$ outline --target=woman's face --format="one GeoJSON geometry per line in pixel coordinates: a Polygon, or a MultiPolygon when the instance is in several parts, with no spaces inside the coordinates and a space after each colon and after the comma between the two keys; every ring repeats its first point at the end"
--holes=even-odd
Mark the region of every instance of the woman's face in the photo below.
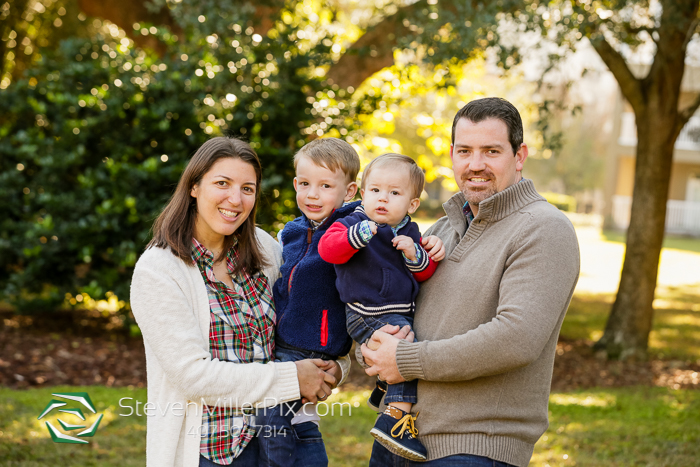
{"type": "Polygon", "coordinates": [[[217,250],[225,237],[234,233],[247,218],[253,209],[256,198],[256,173],[252,165],[238,158],[227,157],[218,160],[203,177],[199,183],[192,188],[191,196],[196,198],[197,208],[197,215],[195,223],[195,238],[208,249],[217,250]]]}

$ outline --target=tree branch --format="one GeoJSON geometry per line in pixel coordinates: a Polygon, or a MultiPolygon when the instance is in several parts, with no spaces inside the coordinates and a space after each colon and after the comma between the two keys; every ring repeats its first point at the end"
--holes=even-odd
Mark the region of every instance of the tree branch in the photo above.
{"type": "Polygon", "coordinates": [[[164,55],[166,46],[153,35],[144,36],[134,31],[133,24],[139,22],[145,22],[169,27],[174,33],[179,34],[181,30],[165,7],[156,13],[151,13],[146,7],[144,2],[140,0],[78,0],[79,9],[88,16],[106,19],[123,29],[130,38],[141,47],[155,50],[158,54],[164,55]]]}
{"type": "Polygon", "coordinates": [[[386,29],[376,27],[366,33],[350,46],[337,62],[330,67],[327,78],[345,89],[351,86],[356,88],[367,78],[383,68],[393,65],[394,61],[393,51],[397,43],[397,33],[402,33],[402,25],[380,22],[383,27],[391,26],[386,29]],[[387,34],[386,30],[392,30],[397,32],[387,34]]]}
{"type": "Polygon", "coordinates": [[[679,111],[679,124],[681,129],[695,113],[700,107],[700,94],[698,94],[693,102],[689,105],[679,111]]]}
{"type": "Polygon", "coordinates": [[[687,50],[687,47],[689,43],[692,39],[696,32],[699,24],[700,24],[700,18],[696,18],[691,24],[687,31],[686,38],[684,44],[683,50],[687,50]]]}
{"type": "MultiPolygon", "coordinates": [[[[144,36],[133,30],[133,24],[139,22],[147,22],[156,25],[166,26],[174,33],[179,35],[182,31],[168,9],[164,7],[156,13],[152,13],[147,9],[143,0],[78,0],[79,7],[83,13],[89,16],[102,18],[110,21],[123,29],[132,40],[141,47],[153,49],[162,56],[165,51],[165,45],[152,35],[144,36]]],[[[255,7],[253,30],[258,34],[265,35],[273,26],[276,15],[282,6],[280,2],[256,2],[255,7]]]]}
{"type": "Polygon", "coordinates": [[[641,81],[635,77],[627,65],[621,54],[611,46],[601,32],[597,38],[591,38],[591,43],[598,54],[609,69],[613,74],[620,87],[623,94],[633,108],[638,109],[644,105],[644,94],[641,81]]]}
{"type": "Polygon", "coordinates": [[[393,65],[394,61],[393,53],[398,43],[398,38],[417,34],[404,24],[404,20],[412,15],[415,11],[426,7],[428,0],[422,0],[401,8],[394,14],[387,17],[367,30],[368,31],[349,47],[343,55],[330,69],[327,76],[334,83],[346,88],[350,86],[357,88],[366,79],[383,68],[393,65]]]}

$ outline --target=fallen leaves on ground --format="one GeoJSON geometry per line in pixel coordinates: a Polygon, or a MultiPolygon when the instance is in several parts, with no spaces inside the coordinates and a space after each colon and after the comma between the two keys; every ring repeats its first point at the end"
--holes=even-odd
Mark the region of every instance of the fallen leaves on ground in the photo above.
{"type": "MultiPolygon", "coordinates": [[[[54,325],[37,326],[36,319],[4,318],[0,333],[0,385],[19,389],[23,388],[62,385],[93,385],[146,387],[146,368],[143,342],[141,338],[129,337],[122,333],[101,331],[94,327],[82,330],[71,325],[68,329],[54,325]]],[[[581,340],[571,341],[559,340],[552,381],[552,391],[565,391],[598,387],[615,387],[636,385],[659,386],[675,389],[700,389],[700,362],[654,359],[642,362],[607,361],[596,357],[589,342],[581,340]]],[[[374,386],[374,378],[367,376],[356,362],[346,383],[349,388],[368,388],[374,386]]]]}

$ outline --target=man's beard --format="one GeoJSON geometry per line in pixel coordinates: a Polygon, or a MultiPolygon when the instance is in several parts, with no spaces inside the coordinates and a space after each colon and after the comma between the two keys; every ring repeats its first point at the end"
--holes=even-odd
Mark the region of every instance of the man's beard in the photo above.
{"type": "Polygon", "coordinates": [[[482,201],[498,193],[496,187],[495,178],[490,171],[477,173],[471,172],[462,175],[460,179],[464,182],[463,186],[464,188],[462,191],[469,203],[478,205],[482,201]],[[476,189],[467,186],[468,178],[480,177],[487,178],[490,183],[486,186],[480,189],[476,189]]]}

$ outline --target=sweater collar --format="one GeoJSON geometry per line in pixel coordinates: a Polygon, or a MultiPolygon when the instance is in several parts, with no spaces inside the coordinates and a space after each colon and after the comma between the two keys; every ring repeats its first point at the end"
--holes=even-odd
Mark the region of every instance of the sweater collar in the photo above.
{"type": "MultiPolygon", "coordinates": [[[[519,210],[532,202],[545,200],[536,190],[531,179],[525,179],[520,182],[513,185],[479,203],[479,210],[475,220],[479,219],[487,221],[498,221],[519,210]]],[[[466,230],[466,219],[463,213],[462,208],[466,202],[466,198],[462,192],[458,192],[445,203],[444,202],[443,207],[451,223],[456,230],[463,232],[466,230]]]]}

